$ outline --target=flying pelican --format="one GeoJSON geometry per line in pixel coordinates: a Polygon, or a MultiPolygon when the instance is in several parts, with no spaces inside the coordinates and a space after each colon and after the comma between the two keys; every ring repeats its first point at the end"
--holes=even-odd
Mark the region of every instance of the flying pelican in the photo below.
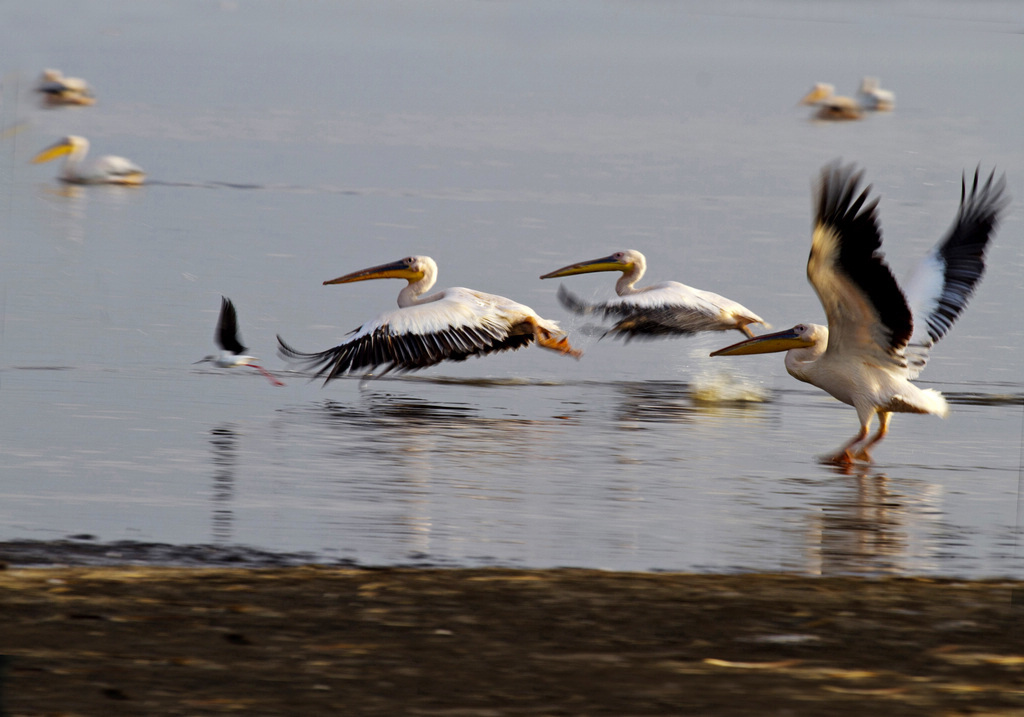
{"type": "Polygon", "coordinates": [[[229,368],[239,366],[249,366],[256,369],[271,381],[276,387],[285,385],[256,362],[257,358],[252,356],[244,355],[246,348],[241,342],[238,327],[237,313],[231,300],[222,296],[221,310],[215,334],[215,339],[222,352],[218,355],[209,355],[193,364],[210,362],[221,368],[229,368]]]}
{"type": "Polygon", "coordinates": [[[895,103],[895,96],[892,91],[881,88],[880,81],[877,77],[864,76],[862,80],[857,96],[858,101],[865,110],[874,111],[890,111],[894,109],[895,103]]]}
{"type": "Polygon", "coordinates": [[[84,137],[69,135],[39,153],[32,161],[38,163],[49,161],[63,155],[67,155],[60,177],[61,181],[78,184],[101,184],[139,185],[143,183],[146,175],[141,168],[129,160],[116,156],[102,156],[91,162],[82,164],[89,149],[89,142],[84,137]]]}
{"type": "Polygon", "coordinates": [[[45,103],[52,106],[65,105],[93,105],[96,101],[91,88],[86,81],[80,78],[64,77],[60,70],[52,69],[45,69],[35,90],[42,94],[45,103]]]}
{"type": "Polygon", "coordinates": [[[984,253],[1008,201],[1004,198],[1005,177],[995,180],[994,171],[980,188],[977,170],[969,194],[963,179],[960,209],[950,230],[917,267],[902,291],[880,253],[881,235],[876,216],[878,198],[867,204],[870,185],[857,195],[862,175],[854,166],[826,165],[822,174],[807,274],[824,308],[829,327],[802,323],[788,330],[764,335],[712,352],[712,356],[735,355],[787,351],[785,367],[793,377],[816,386],[856,409],[861,426],[857,434],[824,462],[848,465],[856,459],[870,461],[869,449],[886,435],[892,412],[925,413],[944,416],[949,412],[945,399],[935,389],[920,389],[911,382],[925,366],[931,346],[944,336],[962,312],[984,272],[984,253]],[[875,414],[880,424],[876,434],[867,438],[875,414]]]}
{"type": "Polygon", "coordinates": [[[579,314],[602,312],[605,317],[615,317],[620,319],[609,331],[626,339],[687,335],[705,331],[722,331],[735,329],[750,337],[754,335],[747,325],[754,323],[765,323],[759,316],[737,303],[714,293],[696,289],[674,281],[661,282],[645,288],[634,288],[646,271],[646,258],[640,251],[626,250],[593,260],[576,263],[543,275],[541,279],[604,271],[619,271],[623,274],[616,282],[616,292],[620,298],[596,305],[588,305],[561,286],[558,296],[565,307],[579,314]]]}
{"type": "Polygon", "coordinates": [[[423,296],[436,282],[437,264],[428,256],[410,256],[400,260],[355,272],[322,283],[326,285],[386,278],[403,278],[409,283],[399,292],[397,310],[389,311],[355,329],[343,343],[321,352],[305,353],[293,349],[278,336],[279,352],[285,359],[302,361],[327,382],[343,374],[368,369],[368,374],[379,365],[386,366],[381,375],[390,371],[412,371],[435,365],[445,360],[462,361],[469,357],[520,348],[535,341],[539,346],[578,358],[582,353],[571,347],[556,322],[542,318],[530,308],[503,297],[458,287],[423,296]]]}
{"type": "Polygon", "coordinates": [[[854,120],[863,118],[863,109],[857,101],[848,97],[835,95],[835,89],[833,84],[819,82],[815,84],[809,92],[800,100],[799,104],[811,105],[819,108],[815,115],[816,119],[829,120],[854,120]]]}

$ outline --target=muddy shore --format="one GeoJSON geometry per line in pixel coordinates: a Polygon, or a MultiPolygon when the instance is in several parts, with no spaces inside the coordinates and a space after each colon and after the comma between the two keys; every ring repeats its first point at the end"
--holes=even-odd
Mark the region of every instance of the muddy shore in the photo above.
{"type": "Polygon", "coordinates": [[[19,569],[0,570],[0,651],[4,656],[0,695],[3,715],[439,715],[461,717],[519,715],[868,715],[1024,715],[1024,582],[913,579],[810,578],[782,575],[628,574],[581,570],[271,568],[267,569],[98,567],[19,569]]]}

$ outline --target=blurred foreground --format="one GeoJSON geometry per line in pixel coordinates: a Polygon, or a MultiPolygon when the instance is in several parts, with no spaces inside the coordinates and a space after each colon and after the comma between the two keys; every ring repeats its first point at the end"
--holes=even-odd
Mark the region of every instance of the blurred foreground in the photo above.
{"type": "Polygon", "coordinates": [[[1024,582],[916,579],[805,578],[779,575],[707,575],[616,573],[581,570],[351,570],[331,568],[238,569],[104,568],[12,569],[0,572],[0,652],[6,656],[0,690],[0,715],[215,714],[476,715],[827,714],[1020,714],[1024,707],[1024,582]]]}

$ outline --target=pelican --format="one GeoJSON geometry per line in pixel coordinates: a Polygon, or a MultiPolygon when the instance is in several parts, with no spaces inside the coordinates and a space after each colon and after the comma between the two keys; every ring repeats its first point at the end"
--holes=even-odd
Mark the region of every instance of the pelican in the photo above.
{"type": "Polygon", "coordinates": [[[46,162],[63,155],[67,155],[59,178],[64,182],[79,184],[100,184],[141,185],[145,178],[145,173],[141,168],[129,160],[116,156],[102,156],[90,163],[82,163],[89,149],[89,142],[84,137],[69,135],[37,154],[32,161],[36,163],[46,162]]]}
{"type": "Polygon", "coordinates": [[[230,299],[222,296],[221,310],[215,334],[215,341],[221,349],[220,355],[208,355],[193,364],[210,362],[221,368],[229,368],[239,366],[249,366],[256,369],[271,381],[276,387],[285,385],[255,361],[259,360],[253,356],[244,355],[246,348],[241,342],[239,334],[236,309],[230,299]]]}
{"type": "Polygon", "coordinates": [[[578,358],[582,353],[571,347],[556,322],[542,318],[530,308],[503,297],[458,287],[423,296],[436,282],[437,264],[428,256],[410,256],[400,260],[355,272],[322,283],[326,285],[387,278],[405,279],[408,283],[398,294],[398,309],[384,313],[351,332],[348,339],[334,347],[320,352],[306,353],[295,350],[278,336],[280,354],[286,359],[301,361],[327,382],[343,374],[368,369],[367,377],[378,366],[385,366],[381,375],[393,370],[403,372],[426,368],[446,360],[461,361],[471,356],[517,349],[535,341],[539,346],[578,358]]]}
{"type": "Polygon", "coordinates": [[[661,282],[644,288],[636,288],[635,284],[642,278],[646,269],[646,257],[637,250],[625,250],[604,257],[569,265],[539,277],[544,279],[604,271],[619,271],[623,274],[617,281],[615,290],[620,298],[590,306],[561,286],[558,297],[565,307],[579,314],[602,312],[605,317],[615,317],[620,319],[608,332],[627,339],[687,335],[705,331],[737,330],[752,338],[748,324],[765,323],[759,316],[736,302],[713,293],[696,289],[674,281],[661,282]]]}
{"type": "Polygon", "coordinates": [[[831,120],[854,120],[863,118],[863,109],[857,101],[848,97],[835,95],[835,89],[833,84],[819,82],[815,84],[809,92],[800,100],[799,104],[811,105],[819,108],[815,115],[816,119],[831,120]]]}
{"type": "Polygon", "coordinates": [[[865,75],[862,80],[857,96],[859,103],[865,110],[874,111],[890,111],[894,109],[895,103],[895,94],[889,90],[882,89],[878,78],[865,75]]]}
{"type": "Polygon", "coordinates": [[[919,388],[911,382],[925,366],[931,347],[946,334],[962,312],[984,272],[984,253],[1008,201],[1004,197],[1005,177],[995,180],[994,171],[980,187],[977,170],[969,194],[964,177],[959,211],[948,234],[923,258],[902,291],[881,254],[881,235],[876,216],[878,198],[867,204],[870,185],[857,195],[862,173],[852,166],[827,165],[822,173],[807,276],[823,304],[829,327],[801,323],[790,329],[754,338],[713,352],[712,357],[786,351],[785,367],[793,377],[816,386],[857,410],[860,431],[834,454],[823,458],[823,462],[848,465],[855,460],[871,461],[869,450],[886,435],[893,412],[932,414],[944,417],[948,412],[947,402],[937,390],[919,388]],[[879,417],[879,431],[867,438],[875,415],[879,417]]]}
{"type": "Polygon", "coordinates": [[[64,77],[60,70],[52,69],[45,69],[35,90],[43,95],[43,100],[46,104],[54,106],[63,105],[93,105],[96,101],[91,88],[86,81],[80,78],[64,77]]]}

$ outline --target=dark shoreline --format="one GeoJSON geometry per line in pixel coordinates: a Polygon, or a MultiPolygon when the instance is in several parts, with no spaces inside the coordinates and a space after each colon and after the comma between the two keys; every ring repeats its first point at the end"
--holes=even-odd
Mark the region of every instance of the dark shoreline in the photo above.
{"type": "Polygon", "coordinates": [[[491,716],[495,715],[814,714],[1020,714],[1024,707],[1024,582],[1008,580],[814,578],[773,574],[711,575],[601,572],[592,570],[270,568],[100,567],[12,568],[0,572],[0,654],[7,655],[0,714],[277,715],[311,714],[491,716]]]}

